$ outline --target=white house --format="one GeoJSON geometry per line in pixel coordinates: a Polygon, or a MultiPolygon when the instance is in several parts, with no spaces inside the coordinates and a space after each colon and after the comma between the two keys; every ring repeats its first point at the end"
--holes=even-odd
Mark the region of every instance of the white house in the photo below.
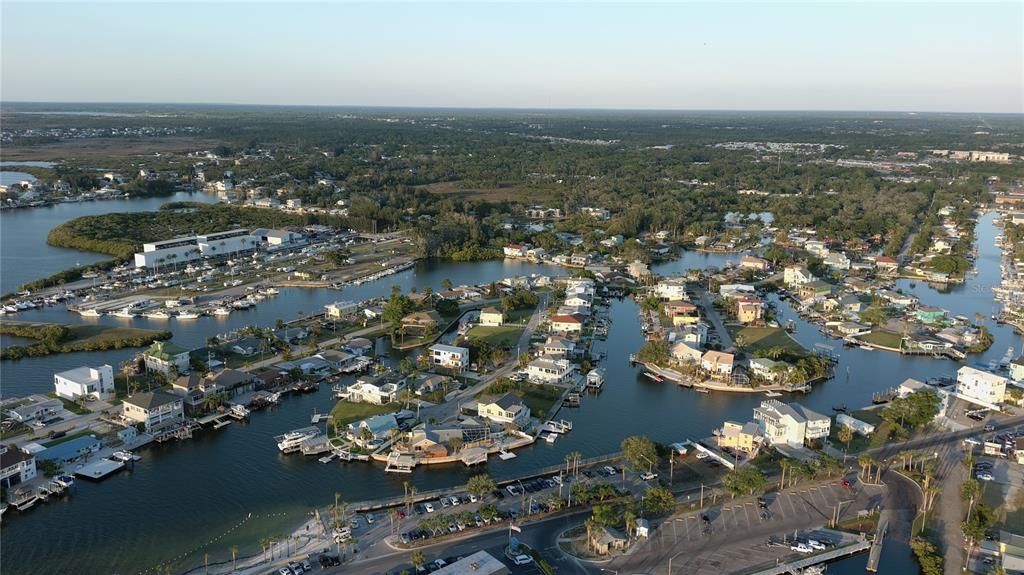
{"type": "Polygon", "coordinates": [[[687,300],[686,285],[685,281],[681,279],[669,279],[659,282],[654,288],[654,293],[660,300],[671,301],[687,300]]]}
{"type": "Polygon", "coordinates": [[[55,393],[60,397],[71,400],[76,400],[81,397],[92,397],[96,399],[106,399],[114,395],[114,378],[112,365],[104,365],[97,367],[84,366],[54,374],[55,393]]]}
{"type": "Polygon", "coordinates": [[[383,414],[374,416],[348,425],[348,436],[360,446],[366,448],[376,448],[389,438],[394,430],[398,429],[398,425],[394,414],[383,414]]]}
{"type": "Polygon", "coordinates": [[[708,333],[708,325],[702,322],[686,325],[678,329],[669,332],[669,342],[682,342],[698,348],[703,346],[707,343],[708,333]]]}
{"type": "Polygon", "coordinates": [[[773,360],[768,358],[753,358],[749,360],[749,369],[750,373],[770,382],[775,382],[782,375],[788,371],[790,366],[786,362],[773,360]]]}
{"type": "Polygon", "coordinates": [[[553,384],[569,382],[573,377],[575,373],[575,364],[565,359],[535,359],[528,364],[527,369],[527,373],[530,380],[539,383],[553,384]]]}
{"type": "Polygon", "coordinates": [[[976,401],[989,406],[999,405],[1004,401],[1006,387],[1008,379],[1002,376],[968,366],[963,366],[958,370],[955,391],[959,396],[970,401],[976,401]]]}
{"type": "Polygon", "coordinates": [[[862,421],[844,413],[841,413],[836,416],[836,424],[849,428],[855,432],[865,436],[872,434],[875,430],[875,426],[869,423],[862,421]]]}
{"type": "Polygon", "coordinates": [[[542,351],[545,356],[572,356],[575,352],[575,343],[567,339],[555,336],[549,336],[543,346],[542,351]]]}
{"type": "Polygon", "coordinates": [[[509,393],[493,401],[478,401],[478,414],[483,417],[493,422],[503,424],[508,423],[524,427],[529,422],[530,410],[519,397],[509,393]]]}
{"type": "Polygon", "coordinates": [[[708,351],[701,357],[701,366],[704,370],[713,374],[724,375],[728,376],[732,374],[734,363],[734,354],[717,351],[708,351]]]}
{"type": "Polygon", "coordinates": [[[122,404],[122,416],[127,420],[137,423],[142,423],[146,431],[150,432],[173,426],[184,422],[183,399],[179,396],[158,390],[153,392],[138,393],[125,399],[122,404]]]}
{"type": "Polygon", "coordinates": [[[480,313],[479,320],[481,326],[501,326],[504,322],[504,315],[502,311],[492,306],[489,306],[482,309],[480,313]]]}
{"type": "Polygon", "coordinates": [[[787,266],[784,270],[784,283],[790,287],[798,287],[814,281],[817,279],[814,275],[809,272],[805,266],[787,266]]]}
{"type": "Polygon", "coordinates": [[[190,364],[188,350],[164,341],[155,341],[143,355],[145,366],[148,371],[159,372],[170,376],[175,369],[179,374],[188,372],[190,364]]]}
{"type": "Polygon", "coordinates": [[[467,348],[441,344],[434,344],[429,349],[429,356],[432,365],[450,369],[461,370],[469,366],[469,349],[467,348]]]}
{"type": "Polygon", "coordinates": [[[805,441],[824,438],[829,434],[831,422],[830,418],[812,411],[796,403],[785,404],[777,400],[767,400],[762,402],[760,406],[754,409],[753,420],[757,422],[763,436],[769,444],[779,444],[802,445],[805,441]]]}
{"type": "Polygon", "coordinates": [[[377,377],[361,377],[346,389],[345,400],[352,402],[360,402],[381,405],[397,401],[399,393],[405,386],[405,381],[396,377],[392,374],[385,374],[377,377]]]}
{"type": "Polygon", "coordinates": [[[845,254],[838,252],[831,252],[823,260],[824,265],[837,270],[849,270],[851,266],[851,261],[845,254]]]}
{"type": "Polygon", "coordinates": [[[31,480],[36,476],[36,459],[33,455],[14,447],[1,446],[0,451],[0,486],[7,489],[31,480]]]}
{"type": "Polygon", "coordinates": [[[528,246],[523,245],[519,244],[511,244],[503,247],[503,253],[505,257],[514,257],[518,258],[527,256],[528,246]]]}
{"type": "Polygon", "coordinates": [[[1013,359],[1009,366],[1009,373],[1012,380],[1020,382],[1024,380],[1024,356],[1013,359]]]}

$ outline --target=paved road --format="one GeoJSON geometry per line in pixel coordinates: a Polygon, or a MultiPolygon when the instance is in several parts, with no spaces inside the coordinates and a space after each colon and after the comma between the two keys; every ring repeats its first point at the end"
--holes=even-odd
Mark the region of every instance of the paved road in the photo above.
{"type": "Polygon", "coordinates": [[[718,311],[713,304],[710,296],[707,291],[702,291],[700,298],[701,304],[704,310],[706,318],[710,321],[718,334],[721,342],[722,349],[728,349],[734,346],[731,336],[725,327],[718,311]]]}

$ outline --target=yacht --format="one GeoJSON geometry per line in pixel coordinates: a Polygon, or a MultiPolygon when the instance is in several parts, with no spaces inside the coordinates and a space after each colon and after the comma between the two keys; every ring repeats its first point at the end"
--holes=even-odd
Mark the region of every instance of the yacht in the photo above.
{"type": "Polygon", "coordinates": [[[177,316],[178,319],[185,319],[189,320],[194,319],[198,319],[202,314],[196,311],[184,311],[179,313],[177,316]]]}
{"type": "Polygon", "coordinates": [[[144,313],[144,317],[151,319],[170,319],[171,315],[165,311],[161,310],[157,310],[155,311],[144,313]]]}
{"type": "Polygon", "coordinates": [[[84,317],[100,317],[104,315],[103,312],[99,311],[95,309],[87,309],[85,310],[79,310],[79,314],[84,317]]]}
{"type": "Polygon", "coordinates": [[[223,307],[219,307],[213,311],[213,315],[218,316],[227,316],[231,314],[231,309],[223,307]]]}
{"type": "Polygon", "coordinates": [[[111,314],[116,317],[123,318],[132,318],[136,317],[136,312],[130,308],[127,307],[116,311],[111,314]]]}
{"type": "Polygon", "coordinates": [[[289,432],[274,438],[277,442],[278,447],[281,452],[288,453],[296,451],[300,448],[302,443],[307,440],[317,436],[321,433],[317,427],[308,427],[289,432]]]}
{"type": "Polygon", "coordinates": [[[141,457],[134,454],[130,451],[127,450],[115,451],[111,456],[112,459],[127,463],[131,461],[137,461],[141,459],[141,457]]]}

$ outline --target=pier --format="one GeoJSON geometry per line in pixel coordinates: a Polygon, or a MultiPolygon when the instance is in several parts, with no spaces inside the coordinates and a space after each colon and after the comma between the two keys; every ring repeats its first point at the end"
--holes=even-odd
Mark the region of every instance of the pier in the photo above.
{"type": "Polygon", "coordinates": [[[868,561],[866,566],[866,570],[873,573],[877,572],[880,561],[881,554],[884,538],[886,534],[888,525],[888,519],[885,513],[883,513],[879,522],[874,539],[871,544],[868,561]]]}
{"type": "Polygon", "coordinates": [[[101,459],[93,463],[86,465],[75,471],[75,475],[94,480],[100,480],[121,469],[125,466],[124,462],[111,459],[101,459]]]}

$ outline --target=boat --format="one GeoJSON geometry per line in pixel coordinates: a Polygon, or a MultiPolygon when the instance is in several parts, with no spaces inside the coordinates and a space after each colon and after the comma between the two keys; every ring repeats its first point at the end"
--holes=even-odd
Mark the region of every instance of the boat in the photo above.
{"type": "Polygon", "coordinates": [[[306,427],[283,434],[274,438],[277,442],[278,447],[281,452],[288,453],[299,450],[303,442],[317,436],[320,432],[317,427],[306,427]]]}
{"type": "Polygon", "coordinates": [[[116,311],[111,314],[116,317],[123,318],[132,318],[136,317],[136,312],[132,309],[127,307],[116,311]]]}
{"type": "Polygon", "coordinates": [[[146,312],[143,316],[149,319],[161,319],[165,320],[171,318],[171,315],[165,311],[161,310],[155,310],[157,311],[146,312]]]}
{"type": "Polygon", "coordinates": [[[661,376],[652,372],[645,371],[643,375],[654,381],[659,382],[663,382],[664,378],[661,376]]]}
{"type": "Polygon", "coordinates": [[[66,489],[71,487],[74,483],[74,478],[71,476],[62,474],[54,477],[53,481],[62,487],[66,489]]]}
{"type": "Polygon", "coordinates": [[[227,308],[221,307],[215,309],[212,313],[216,316],[227,316],[231,314],[231,310],[227,308]]]}
{"type": "Polygon", "coordinates": [[[515,458],[517,456],[513,453],[503,449],[504,450],[498,451],[498,455],[501,460],[507,460],[515,458]]]}
{"type": "Polygon", "coordinates": [[[558,437],[558,435],[554,433],[547,433],[542,436],[547,443],[552,443],[550,444],[554,444],[558,437]]]}
{"type": "Polygon", "coordinates": [[[115,460],[123,462],[136,461],[141,460],[141,457],[134,454],[128,450],[121,450],[113,453],[110,457],[115,460]]]}
{"type": "Polygon", "coordinates": [[[709,393],[709,389],[702,387],[695,387],[694,390],[695,391],[699,393],[705,393],[705,394],[709,393]]]}
{"type": "Polygon", "coordinates": [[[183,311],[185,312],[180,312],[177,316],[178,319],[184,319],[189,320],[194,319],[198,319],[202,314],[198,312],[194,311],[183,311]]]}
{"type": "Polygon", "coordinates": [[[248,408],[240,404],[236,404],[232,405],[228,412],[231,416],[237,419],[246,419],[250,416],[251,412],[248,408]]]}
{"type": "Polygon", "coordinates": [[[839,404],[841,405],[836,405],[832,407],[832,410],[836,412],[846,412],[847,410],[847,405],[845,404],[839,404]]]}
{"type": "Polygon", "coordinates": [[[860,345],[859,348],[866,351],[872,351],[875,349],[874,348],[868,345],[860,345]]]}
{"type": "Polygon", "coordinates": [[[79,310],[79,314],[84,317],[101,317],[104,315],[101,311],[91,308],[92,309],[79,310]]]}

